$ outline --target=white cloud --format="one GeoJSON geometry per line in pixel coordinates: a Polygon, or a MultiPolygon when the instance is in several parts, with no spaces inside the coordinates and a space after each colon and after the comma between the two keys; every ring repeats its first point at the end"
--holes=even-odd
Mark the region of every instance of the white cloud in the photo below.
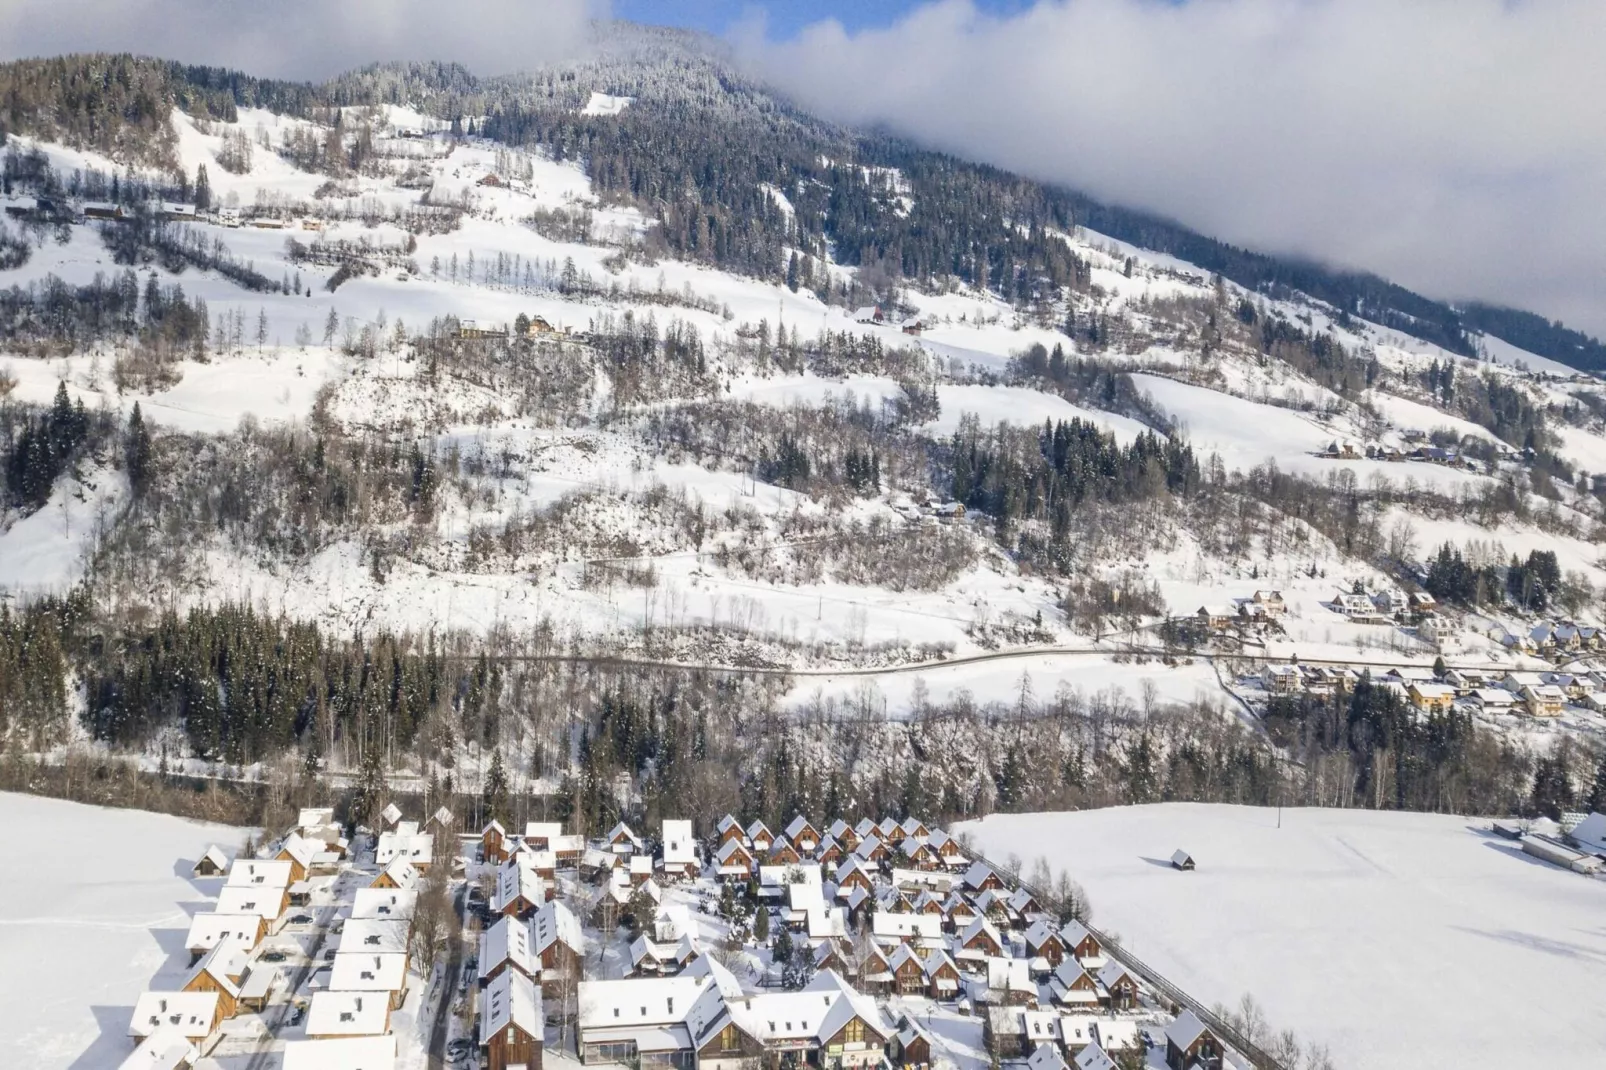
{"type": "Polygon", "coordinates": [[[590,40],[590,19],[607,14],[606,0],[316,0],[0,0],[0,59],[89,51],[133,52],[189,62],[232,67],[257,76],[320,79],[375,61],[434,60],[461,62],[479,74],[509,73],[570,55],[590,40]]]}
{"type": "Polygon", "coordinates": [[[1606,66],[1598,56],[1606,34],[1606,3],[1594,0],[1046,0],[1008,17],[981,14],[966,0],[927,3],[889,27],[848,34],[835,22],[820,22],[787,41],[766,40],[761,23],[737,33],[738,52],[754,72],[825,116],[853,124],[881,124],[926,143],[1043,179],[1065,182],[1107,200],[1158,211],[1214,236],[1267,251],[1301,254],[1381,273],[1435,296],[1506,301],[1606,335],[1606,121],[1606,66]]]}

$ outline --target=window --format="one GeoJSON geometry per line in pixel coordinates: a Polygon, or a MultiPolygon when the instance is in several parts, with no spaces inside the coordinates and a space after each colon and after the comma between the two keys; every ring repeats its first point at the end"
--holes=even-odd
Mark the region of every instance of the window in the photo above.
{"type": "Polygon", "coordinates": [[[739,1049],[739,1037],[734,1025],[727,1025],[720,1035],[719,1047],[721,1052],[729,1052],[739,1049]]]}
{"type": "Polygon", "coordinates": [[[844,1043],[851,1044],[864,1043],[864,1024],[860,1019],[854,1018],[844,1027],[843,1038],[844,1043]]]}

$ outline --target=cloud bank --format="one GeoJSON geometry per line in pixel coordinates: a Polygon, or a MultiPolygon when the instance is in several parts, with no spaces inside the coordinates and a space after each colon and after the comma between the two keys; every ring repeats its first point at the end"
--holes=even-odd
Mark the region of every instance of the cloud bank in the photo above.
{"type": "Polygon", "coordinates": [[[570,55],[590,40],[590,19],[608,14],[605,0],[315,0],[0,0],[0,59],[89,51],[133,52],[196,63],[233,67],[254,75],[317,80],[375,61],[434,60],[461,62],[479,74],[509,73],[570,55]]]}
{"type": "Polygon", "coordinates": [[[766,39],[762,23],[749,23],[734,34],[738,52],[749,69],[821,115],[852,124],[879,124],[928,144],[1177,219],[1209,235],[1270,252],[1299,254],[1376,272],[1440,298],[1492,300],[1530,309],[1606,335],[1606,68],[1598,51],[1606,37],[1606,3],[1590,0],[1043,0],[1013,15],[985,15],[966,0],[923,4],[889,27],[850,33],[831,20],[783,41],[766,39]]]}

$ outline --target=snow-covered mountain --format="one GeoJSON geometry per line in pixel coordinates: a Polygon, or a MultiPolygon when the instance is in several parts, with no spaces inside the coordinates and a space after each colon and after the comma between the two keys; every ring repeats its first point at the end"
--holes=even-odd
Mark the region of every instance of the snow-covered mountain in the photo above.
{"type": "MultiPolygon", "coordinates": [[[[528,748],[529,699],[507,700],[494,724],[464,714],[474,672],[452,670],[399,726],[291,694],[242,733],[235,691],[202,718],[193,693],[134,683],[141,657],[188,613],[249,606],[263,620],[317,625],[323,644],[390,637],[411,656],[494,654],[743,670],[765,709],[916,716],[935,707],[1047,708],[1053,695],[1125,695],[1124,709],[1199,702],[1265,730],[1222,681],[1263,661],[1541,666],[1510,640],[1549,620],[1598,618],[1606,401],[1594,379],[1494,336],[1442,305],[1427,316],[1377,279],[1335,303],[1336,275],[1303,291],[1120,240],[1089,221],[1134,219],[984,168],[820,124],[738,77],[682,36],[630,32],[594,57],[494,83],[433,69],[379,69],[305,92],[188,74],[141,147],[40,117],[10,126],[3,247],[19,262],[0,271],[8,496],[0,533],[0,586],[14,609],[75,590],[93,606],[96,634],[122,637],[118,662],[67,644],[75,693],[37,701],[48,739],[87,729],[110,739],[250,762],[293,745],[351,764],[358,734],[379,731],[409,747],[440,717],[450,746],[528,748]],[[1339,593],[1403,597],[1427,585],[1441,594],[1439,614],[1343,612],[1339,593]],[[1287,608],[1266,627],[1239,615],[1238,604],[1275,589],[1287,608]],[[136,403],[151,440],[148,460],[130,461],[128,422],[136,403]],[[1210,635],[1199,609],[1228,606],[1232,636],[1210,635]],[[1441,546],[1477,581],[1454,587],[1441,546]]],[[[559,776],[581,738],[548,723],[523,769],[559,776]]],[[[1485,723],[1545,747],[1553,729],[1485,723]]],[[[1601,726],[1579,709],[1564,730],[1589,739],[1601,726]]]]}

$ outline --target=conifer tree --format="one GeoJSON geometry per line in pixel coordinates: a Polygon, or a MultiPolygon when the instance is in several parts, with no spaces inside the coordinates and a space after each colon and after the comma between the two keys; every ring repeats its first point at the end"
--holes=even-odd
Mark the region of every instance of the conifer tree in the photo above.
{"type": "Polygon", "coordinates": [[[125,464],[132,494],[137,499],[144,496],[151,474],[152,446],[150,437],[143,421],[139,403],[135,402],[129,418],[124,453],[125,464]]]}

